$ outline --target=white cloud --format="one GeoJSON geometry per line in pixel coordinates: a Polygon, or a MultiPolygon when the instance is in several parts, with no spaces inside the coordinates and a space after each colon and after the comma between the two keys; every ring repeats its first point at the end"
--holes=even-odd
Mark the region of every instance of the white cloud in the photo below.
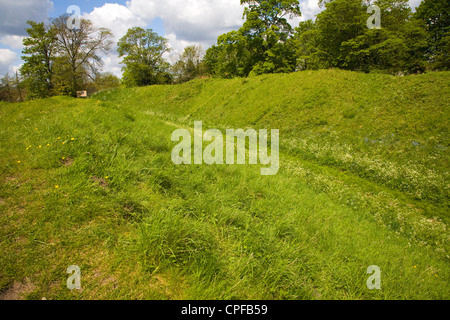
{"type": "Polygon", "coordinates": [[[240,27],[243,23],[242,17],[243,9],[239,0],[168,0],[164,1],[150,0],[131,0],[126,3],[132,12],[150,20],[156,17],[160,17],[163,21],[167,34],[176,34],[178,39],[189,41],[200,41],[215,42],[216,38],[221,34],[240,27]]]}
{"type": "MultiPolygon", "coordinates": [[[[300,2],[300,6],[302,14],[302,15],[300,19],[301,21],[305,21],[310,19],[315,20],[315,16],[323,10],[323,9],[319,7],[318,2],[318,0],[301,0],[300,2]]],[[[298,22],[296,25],[292,25],[295,27],[298,26],[298,22]]]]}
{"type": "Polygon", "coordinates": [[[114,42],[116,43],[126,33],[129,28],[134,27],[145,27],[149,22],[149,20],[143,18],[139,15],[134,13],[127,7],[122,5],[116,4],[107,3],[100,8],[95,8],[92,12],[83,14],[83,17],[92,21],[96,27],[104,27],[110,29],[114,35],[114,42]]]}
{"type": "Polygon", "coordinates": [[[126,5],[112,4],[108,3],[99,8],[95,8],[92,12],[83,15],[83,17],[90,19],[97,25],[109,28],[114,33],[116,40],[125,34],[128,28],[136,26],[144,27],[151,23],[155,18],[163,19],[166,35],[172,34],[176,34],[177,38],[186,41],[202,41],[215,42],[216,38],[221,34],[240,27],[243,22],[242,18],[243,8],[240,4],[240,0],[168,0],[164,1],[150,0],[131,0],[126,2],[126,5]]]}
{"type": "Polygon", "coordinates": [[[112,73],[120,77],[122,74],[120,61],[122,60],[117,53],[117,43],[120,38],[124,36],[129,28],[134,27],[147,27],[148,21],[133,13],[128,7],[118,4],[106,3],[104,6],[95,8],[92,12],[83,14],[83,17],[93,22],[94,25],[98,27],[104,27],[110,29],[113,34],[113,45],[110,52],[102,57],[104,63],[103,67],[103,71],[112,73]]]}
{"type": "Polygon", "coordinates": [[[114,74],[119,77],[121,77],[122,73],[121,69],[123,65],[120,65],[120,60],[121,62],[122,58],[119,58],[118,54],[114,53],[110,53],[103,57],[104,66],[103,67],[104,71],[113,73],[114,74]]]}
{"type": "MultiPolygon", "coordinates": [[[[240,5],[240,0],[168,0],[164,1],[144,0],[131,0],[126,3],[130,10],[150,19],[155,17],[159,17],[163,20],[166,31],[165,37],[169,39],[169,43],[173,51],[168,56],[171,63],[175,62],[177,57],[183,50],[186,46],[194,44],[201,45],[204,51],[216,42],[218,36],[229,31],[239,29],[243,24],[243,16],[244,6],[240,5]]],[[[322,10],[318,5],[318,0],[305,0],[301,2],[302,16],[290,20],[291,25],[294,27],[298,26],[299,22],[310,19],[314,19],[316,14],[322,10]]]]}
{"type": "Polygon", "coordinates": [[[18,58],[16,53],[11,50],[7,49],[0,49],[0,74],[1,76],[7,73],[7,72],[12,73],[13,71],[15,72],[14,68],[12,67],[12,63],[16,61],[18,58]]]}
{"type": "MultiPolygon", "coordinates": [[[[168,0],[164,1],[150,0],[129,0],[126,4],[127,8],[133,13],[145,21],[151,21],[158,16],[163,20],[167,38],[174,52],[182,51],[185,46],[193,44],[201,44],[205,51],[210,45],[215,44],[218,36],[229,31],[239,29],[243,23],[243,14],[244,6],[240,5],[240,0],[168,0]]],[[[318,0],[301,0],[300,4],[302,15],[289,21],[295,28],[301,20],[315,19],[315,15],[319,13],[322,9],[318,7],[318,0]]]]}
{"type": "Polygon", "coordinates": [[[409,4],[414,13],[416,11],[415,9],[419,6],[422,1],[423,0],[409,0],[409,4]]]}
{"type": "Polygon", "coordinates": [[[0,37],[0,42],[1,44],[9,46],[12,49],[22,50],[23,46],[23,42],[24,36],[10,35],[5,35],[7,36],[0,37]]]}
{"type": "Polygon", "coordinates": [[[8,49],[0,49],[0,64],[9,64],[16,60],[17,58],[17,54],[14,52],[8,49]]]}
{"type": "Polygon", "coordinates": [[[18,64],[20,65],[10,65],[8,68],[8,73],[11,75],[9,76],[14,76],[19,69],[20,69],[23,64],[18,64]]]}
{"type": "Polygon", "coordinates": [[[165,36],[169,41],[169,45],[171,50],[170,53],[167,53],[163,56],[169,63],[173,64],[177,62],[180,56],[183,52],[185,47],[192,45],[198,45],[201,49],[203,55],[210,46],[211,44],[206,41],[190,41],[178,39],[177,38],[176,34],[172,33],[165,36]]]}
{"type": "Polygon", "coordinates": [[[243,23],[242,17],[243,9],[239,0],[168,0],[164,1],[148,0],[129,0],[126,5],[112,4],[108,3],[99,8],[95,8],[92,12],[83,14],[84,18],[91,20],[96,26],[109,28],[114,35],[114,45],[110,54],[104,57],[104,71],[112,72],[117,75],[121,74],[121,60],[118,56],[116,43],[126,33],[129,28],[138,26],[145,28],[157,17],[163,21],[166,34],[162,35],[169,39],[169,45],[174,50],[167,56],[170,62],[175,62],[177,55],[182,52],[187,45],[200,44],[205,51],[210,45],[215,43],[218,36],[233,29],[238,29],[243,23]]]}

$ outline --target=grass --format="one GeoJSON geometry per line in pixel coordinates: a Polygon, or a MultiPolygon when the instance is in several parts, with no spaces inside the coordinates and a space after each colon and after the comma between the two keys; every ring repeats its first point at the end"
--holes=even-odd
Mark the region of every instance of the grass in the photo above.
{"type": "Polygon", "coordinates": [[[24,296],[29,299],[218,299],[449,299],[448,166],[449,72],[431,73],[417,76],[395,77],[330,70],[229,80],[200,80],[177,86],[158,86],[105,92],[85,101],[61,97],[16,104],[0,104],[0,249],[0,291],[6,291],[16,282],[30,281],[35,288],[24,296]],[[261,176],[258,165],[208,165],[175,166],[171,160],[171,134],[176,128],[193,126],[193,122],[201,120],[206,128],[280,128],[280,172],[274,176],[261,176]],[[67,290],[65,271],[70,264],[81,267],[82,290],[67,290]],[[367,290],[367,269],[370,265],[378,265],[382,270],[381,290],[367,290]]]}

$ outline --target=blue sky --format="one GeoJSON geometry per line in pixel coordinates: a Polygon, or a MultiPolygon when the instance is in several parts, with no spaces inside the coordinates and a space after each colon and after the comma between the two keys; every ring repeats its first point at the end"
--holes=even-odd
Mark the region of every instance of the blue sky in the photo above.
{"type": "MultiPolygon", "coordinates": [[[[81,10],[82,14],[92,12],[96,8],[100,8],[106,4],[107,2],[111,3],[115,3],[126,7],[127,0],[116,1],[112,0],[108,1],[100,0],[54,0],[53,3],[53,8],[48,15],[51,17],[56,17],[66,12],[68,7],[72,5],[77,5],[81,10]]],[[[165,33],[164,27],[162,19],[157,17],[151,22],[146,27],[152,29],[160,35],[164,35],[165,33]]]]}
{"type": "MultiPolygon", "coordinates": [[[[50,11],[49,16],[52,17],[56,17],[66,12],[68,7],[72,5],[77,5],[81,10],[82,14],[93,12],[94,8],[100,8],[107,2],[102,0],[57,0],[53,2],[53,10],[50,11]]],[[[151,28],[160,35],[164,35],[165,33],[164,27],[162,19],[157,17],[145,27],[147,28],[151,28]]],[[[107,1],[112,3],[120,4],[118,5],[126,6],[126,2],[129,0],[123,0],[121,1],[107,1]]]]}
{"type": "MultiPolygon", "coordinates": [[[[67,12],[67,8],[72,5],[80,6],[82,17],[91,20],[96,26],[109,28],[113,32],[115,44],[123,36],[130,27],[151,28],[160,35],[168,38],[172,51],[167,57],[170,62],[174,62],[185,46],[193,44],[201,45],[204,51],[215,42],[219,35],[239,28],[243,22],[242,17],[243,9],[239,0],[87,0],[0,0],[0,75],[7,73],[13,73],[22,65],[21,55],[23,38],[26,34],[26,20],[45,21],[50,17],[55,17],[67,12]]],[[[318,6],[318,0],[300,0],[302,17],[294,19],[291,24],[296,26],[300,20],[314,19],[321,10],[318,6]]],[[[111,52],[103,57],[104,65],[104,71],[112,72],[120,76],[121,72],[120,59],[114,47],[111,52]]],[[[416,7],[422,0],[410,0],[411,7],[416,7]]]]}
{"type": "MultiPolygon", "coordinates": [[[[62,13],[65,12],[67,8],[71,5],[76,5],[80,7],[83,12],[90,12],[96,7],[101,7],[108,1],[100,0],[54,0],[53,3],[54,9],[51,13],[52,16],[57,16],[62,13]]],[[[107,2],[112,2],[120,4],[126,6],[126,0],[112,0],[107,2]]]]}

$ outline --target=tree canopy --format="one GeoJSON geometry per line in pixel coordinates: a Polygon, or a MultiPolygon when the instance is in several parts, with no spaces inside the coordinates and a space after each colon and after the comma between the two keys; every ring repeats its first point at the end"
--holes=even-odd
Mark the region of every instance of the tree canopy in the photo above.
{"type": "Polygon", "coordinates": [[[49,24],[27,21],[30,27],[26,29],[28,36],[24,38],[23,43],[24,63],[21,70],[29,99],[46,97],[58,94],[64,94],[76,96],[76,91],[85,88],[88,83],[94,80],[95,74],[99,72],[103,64],[100,54],[109,51],[112,44],[111,40],[112,34],[108,29],[95,27],[90,20],[80,19],[80,26],[77,30],[67,28],[67,20],[69,16],[66,14],[50,20],[49,24]]]}
{"type": "Polygon", "coordinates": [[[450,41],[449,32],[449,2],[444,0],[424,0],[413,16],[407,0],[378,0],[361,2],[361,0],[322,0],[318,3],[325,9],[317,15],[316,20],[303,21],[295,28],[290,27],[287,17],[301,16],[299,1],[246,1],[242,0],[240,4],[247,5],[244,10],[245,21],[243,27],[218,37],[217,44],[208,49],[205,56],[205,65],[212,74],[223,77],[244,76],[264,73],[287,72],[310,69],[335,68],[366,72],[407,73],[423,72],[427,70],[447,70],[449,66],[450,41]],[[381,27],[377,29],[369,29],[366,24],[370,16],[367,10],[370,5],[379,6],[381,14],[381,27]]]}
{"type": "Polygon", "coordinates": [[[171,76],[169,73],[169,63],[163,57],[164,53],[170,52],[167,39],[160,36],[151,29],[145,30],[139,27],[135,27],[128,30],[125,36],[122,37],[118,43],[118,49],[119,57],[123,57],[123,77],[122,81],[127,86],[143,86],[155,84],[168,83],[171,81],[171,76]]]}

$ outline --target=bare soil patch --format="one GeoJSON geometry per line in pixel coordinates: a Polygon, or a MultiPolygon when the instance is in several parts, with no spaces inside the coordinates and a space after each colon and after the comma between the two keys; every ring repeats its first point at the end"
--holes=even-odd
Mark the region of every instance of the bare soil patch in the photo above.
{"type": "Polygon", "coordinates": [[[0,295],[0,300],[24,300],[25,295],[34,291],[36,287],[27,279],[26,278],[25,282],[14,282],[6,291],[1,294],[0,295]]]}

